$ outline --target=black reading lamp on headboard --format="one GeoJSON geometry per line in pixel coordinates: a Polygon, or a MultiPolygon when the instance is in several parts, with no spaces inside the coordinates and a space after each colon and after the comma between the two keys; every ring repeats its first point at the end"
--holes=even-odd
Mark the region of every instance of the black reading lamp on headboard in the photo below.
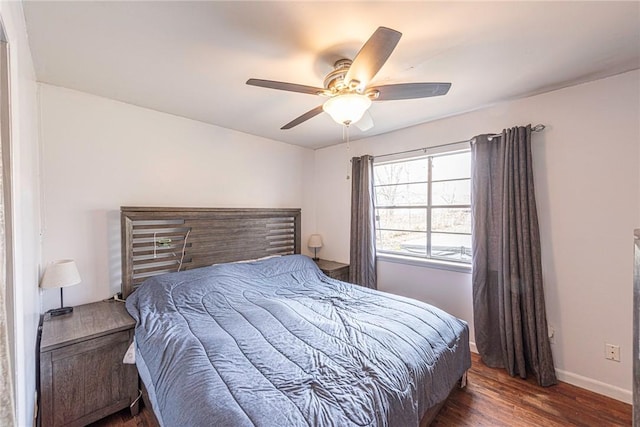
{"type": "Polygon", "coordinates": [[[73,307],[64,307],[63,300],[63,287],[71,286],[81,282],[80,276],[75,261],[71,260],[59,260],[47,266],[39,286],[44,289],[56,288],[60,288],[60,308],[47,311],[51,316],[57,316],[70,313],[73,311],[73,307]]]}

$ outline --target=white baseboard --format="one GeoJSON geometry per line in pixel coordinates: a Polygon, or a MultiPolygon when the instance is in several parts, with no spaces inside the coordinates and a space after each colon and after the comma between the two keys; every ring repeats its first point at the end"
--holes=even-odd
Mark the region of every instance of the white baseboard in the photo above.
{"type": "MultiPolygon", "coordinates": [[[[558,380],[599,394],[621,401],[625,403],[632,404],[632,392],[621,388],[586,377],[574,373],[559,369],[556,369],[556,375],[558,380]]],[[[479,354],[475,342],[469,342],[471,352],[479,354]]]]}
{"type": "Polygon", "coordinates": [[[570,372],[558,369],[556,369],[556,373],[557,379],[563,382],[568,383],[581,388],[621,401],[625,403],[632,404],[632,392],[621,388],[570,372]]]}

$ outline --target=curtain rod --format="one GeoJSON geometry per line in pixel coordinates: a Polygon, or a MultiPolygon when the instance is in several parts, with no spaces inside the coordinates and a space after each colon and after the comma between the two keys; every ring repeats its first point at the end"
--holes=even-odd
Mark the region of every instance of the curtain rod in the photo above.
{"type": "MultiPolygon", "coordinates": [[[[404,154],[421,151],[426,153],[427,150],[432,149],[455,145],[467,142],[467,143],[471,143],[473,139],[465,140],[443,144],[415,149],[403,151],[392,153],[384,154],[376,156],[373,156],[374,159],[404,154]]],[[[541,124],[538,124],[532,127],[532,132],[540,132],[545,129],[545,125],[541,124]]],[[[501,136],[501,134],[489,134],[489,140],[501,136]]]]}
{"type": "MultiPolygon", "coordinates": [[[[541,124],[536,124],[538,125],[532,126],[532,132],[539,132],[545,129],[545,125],[541,124]]],[[[488,135],[488,139],[491,140],[494,138],[499,137],[503,136],[502,135],[501,133],[497,134],[494,134],[488,135]]]]}

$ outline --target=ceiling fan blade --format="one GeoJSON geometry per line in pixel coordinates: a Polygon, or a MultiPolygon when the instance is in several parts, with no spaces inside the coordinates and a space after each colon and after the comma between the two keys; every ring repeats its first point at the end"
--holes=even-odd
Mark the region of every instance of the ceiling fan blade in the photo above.
{"type": "Polygon", "coordinates": [[[309,86],[291,83],[267,80],[257,79],[250,78],[252,79],[247,80],[246,84],[261,87],[274,89],[295,92],[317,95],[323,93],[326,89],[309,86]]]}
{"type": "Polygon", "coordinates": [[[451,83],[408,83],[404,84],[399,84],[383,85],[369,88],[367,92],[374,91],[378,91],[379,95],[372,100],[377,101],[410,99],[431,97],[445,95],[449,90],[451,86],[451,83]]]}
{"type": "Polygon", "coordinates": [[[365,111],[361,119],[354,123],[353,125],[357,127],[360,131],[364,132],[372,128],[374,125],[372,117],[369,112],[370,111],[365,111]]]}
{"type": "Polygon", "coordinates": [[[345,77],[347,84],[355,79],[363,86],[368,84],[383,66],[395,48],[403,34],[395,30],[384,27],[379,27],[364,45],[354,59],[345,77]]]}
{"type": "Polygon", "coordinates": [[[290,129],[310,119],[323,112],[322,104],[321,105],[303,114],[297,118],[283,126],[280,130],[285,130],[290,129]]]}

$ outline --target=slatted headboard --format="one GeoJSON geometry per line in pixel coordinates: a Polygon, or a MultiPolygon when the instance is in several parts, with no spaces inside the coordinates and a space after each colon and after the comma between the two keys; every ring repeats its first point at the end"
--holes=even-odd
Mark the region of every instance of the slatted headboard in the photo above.
{"type": "Polygon", "coordinates": [[[144,280],[155,275],[206,266],[218,263],[231,262],[273,255],[299,254],[301,248],[300,219],[301,209],[276,209],[192,208],[121,207],[122,256],[122,293],[124,298],[131,294],[144,280]]]}

